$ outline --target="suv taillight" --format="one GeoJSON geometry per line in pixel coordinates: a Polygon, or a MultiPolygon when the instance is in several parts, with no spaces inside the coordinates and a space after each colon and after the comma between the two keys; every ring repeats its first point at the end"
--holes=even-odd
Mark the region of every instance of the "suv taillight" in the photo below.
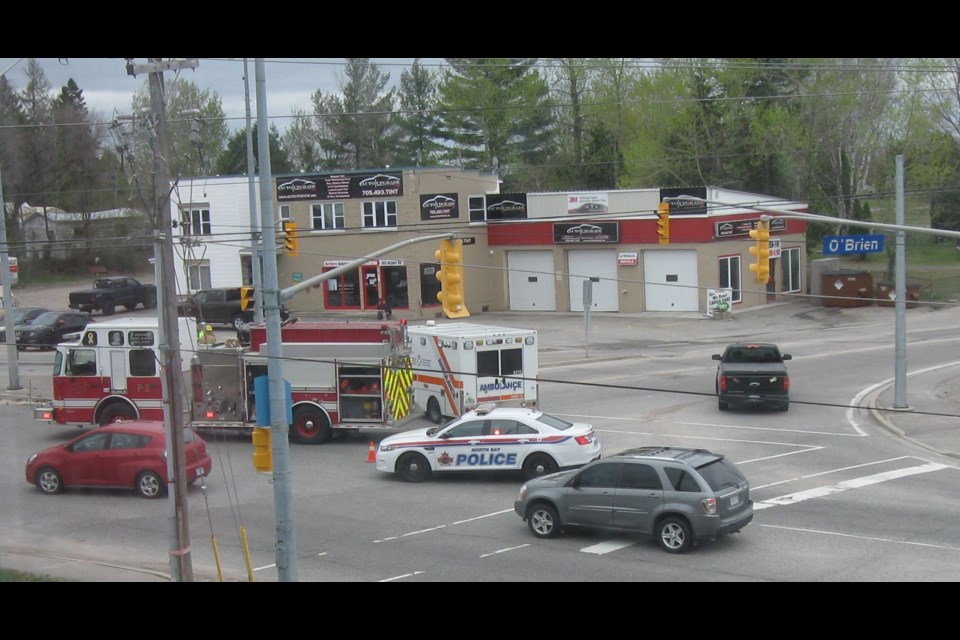
{"type": "Polygon", "coordinates": [[[717,511],[717,499],[713,497],[701,499],[701,506],[705,514],[710,515],[715,515],[717,511]]]}

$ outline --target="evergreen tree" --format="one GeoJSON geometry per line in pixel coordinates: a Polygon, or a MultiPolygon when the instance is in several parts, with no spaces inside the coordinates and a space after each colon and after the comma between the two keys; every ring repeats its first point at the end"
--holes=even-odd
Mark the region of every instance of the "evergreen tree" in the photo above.
{"type": "Polygon", "coordinates": [[[416,58],[410,69],[401,73],[399,99],[401,112],[396,122],[400,133],[394,156],[399,164],[423,166],[436,164],[438,153],[442,148],[435,139],[440,129],[440,121],[437,111],[438,100],[437,95],[436,74],[421,65],[416,58]]]}
{"type": "MultiPolygon", "coordinates": [[[[247,175],[248,162],[246,129],[240,129],[235,132],[228,141],[226,149],[221,155],[216,165],[216,174],[221,175],[247,175]]],[[[271,173],[277,174],[288,173],[295,170],[280,142],[281,137],[276,125],[270,124],[268,137],[270,149],[270,155],[271,173]]],[[[256,174],[260,173],[257,123],[252,125],[252,136],[254,160],[254,170],[256,174]]]]}
{"type": "Polygon", "coordinates": [[[498,166],[504,175],[508,191],[523,186],[509,181],[510,171],[514,166],[541,164],[551,153],[553,130],[552,105],[546,83],[535,67],[536,59],[476,58],[448,58],[451,69],[446,72],[439,86],[443,132],[448,141],[447,160],[468,168],[490,168],[498,166]]]}

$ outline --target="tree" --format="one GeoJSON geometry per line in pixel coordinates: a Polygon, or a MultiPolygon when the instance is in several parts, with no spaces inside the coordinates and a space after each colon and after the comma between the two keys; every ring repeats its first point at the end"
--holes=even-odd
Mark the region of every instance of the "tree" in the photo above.
{"type": "MultiPolygon", "coordinates": [[[[26,120],[22,109],[20,97],[8,81],[5,75],[0,80],[0,175],[2,182],[4,200],[11,199],[11,194],[21,191],[22,176],[21,169],[22,165],[21,161],[23,126],[26,120]]],[[[4,217],[9,241],[17,238],[15,231],[19,228],[18,221],[17,208],[13,207],[9,212],[3,205],[4,217]]]]}
{"type": "Polygon", "coordinates": [[[329,117],[329,130],[332,135],[333,153],[344,161],[342,168],[380,167],[391,164],[396,132],[393,114],[394,90],[384,90],[389,80],[389,74],[380,71],[378,66],[369,62],[368,58],[348,58],[344,77],[338,78],[343,97],[317,92],[314,99],[316,117],[329,117]]]}
{"type": "Polygon", "coordinates": [[[438,102],[436,80],[436,74],[421,65],[416,58],[410,70],[401,72],[399,95],[400,112],[396,120],[399,135],[394,154],[396,161],[401,164],[418,166],[435,164],[442,147],[435,141],[440,129],[440,121],[437,109],[438,102]]]}
{"type": "MultiPolygon", "coordinates": [[[[221,155],[216,165],[215,172],[219,175],[247,175],[248,171],[247,152],[247,138],[245,129],[240,129],[235,132],[228,141],[226,150],[221,155]]],[[[269,136],[271,173],[281,174],[293,171],[293,166],[280,142],[280,134],[275,124],[271,124],[269,128],[269,136]]],[[[256,174],[260,174],[257,124],[253,124],[252,129],[254,164],[254,170],[256,174]]]]}
{"type": "Polygon", "coordinates": [[[281,137],[280,144],[288,156],[292,171],[312,173],[320,170],[323,166],[323,152],[319,132],[313,122],[314,116],[304,110],[294,108],[292,112],[292,122],[281,137]]]}
{"type": "Polygon", "coordinates": [[[447,158],[464,167],[483,168],[499,167],[505,179],[507,190],[523,190],[523,180],[510,174],[515,167],[542,163],[551,153],[553,130],[552,103],[546,83],[535,67],[536,59],[478,58],[447,58],[450,67],[439,86],[441,116],[444,134],[449,143],[447,158]]]}

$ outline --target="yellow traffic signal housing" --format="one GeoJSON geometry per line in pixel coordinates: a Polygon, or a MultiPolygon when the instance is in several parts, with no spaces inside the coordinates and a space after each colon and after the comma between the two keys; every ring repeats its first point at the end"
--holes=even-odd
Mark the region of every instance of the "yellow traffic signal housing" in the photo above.
{"type": "Polygon", "coordinates": [[[265,473],[272,472],[273,468],[271,434],[270,428],[260,427],[255,427],[253,430],[252,440],[253,446],[253,463],[256,471],[265,473]]]}
{"type": "Polygon", "coordinates": [[[470,314],[465,305],[465,300],[462,261],[462,239],[450,240],[440,240],[440,248],[435,252],[435,256],[440,265],[440,270],[435,274],[441,285],[441,291],[437,294],[437,298],[441,303],[444,314],[449,318],[468,317],[470,314]]]}
{"type": "Polygon", "coordinates": [[[657,232],[659,239],[659,243],[662,245],[669,244],[670,231],[669,230],[669,215],[670,207],[669,202],[661,202],[658,207],[657,216],[658,216],[657,227],[657,232]]]}
{"type": "Polygon", "coordinates": [[[285,234],[284,243],[285,248],[289,256],[297,256],[299,253],[299,243],[297,226],[294,221],[283,221],[283,229],[285,234]]]}
{"type": "Polygon", "coordinates": [[[749,247],[749,252],[754,256],[755,261],[749,265],[749,269],[755,274],[756,282],[764,284],[768,283],[770,274],[769,257],[769,242],[770,236],[768,220],[759,220],[756,228],[749,231],[749,236],[756,241],[754,246],[749,247]]]}
{"type": "Polygon", "coordinates": [[[241,292],[241,310],[245,311],[254,309],[254,292],[252,287],[241,287],[240,294],[241,292]]]}

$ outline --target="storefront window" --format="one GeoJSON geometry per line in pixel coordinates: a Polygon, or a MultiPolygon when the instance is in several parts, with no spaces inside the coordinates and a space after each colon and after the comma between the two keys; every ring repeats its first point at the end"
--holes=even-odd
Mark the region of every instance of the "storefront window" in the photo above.
{"type": "Polygon", "coordinates": [[[325,309],[360,309],[359,269],[325,281],[325,309]]]}
{"type": "Polygon", "coordinates": [[[437,263],[421,263],[420,268],[420,287],[421,303],[422,307],[440,306],[440,303],[437,298],[437,294],[441,292],[441,284],[435,275],[439,270],[441,266],[437,263]]]}

